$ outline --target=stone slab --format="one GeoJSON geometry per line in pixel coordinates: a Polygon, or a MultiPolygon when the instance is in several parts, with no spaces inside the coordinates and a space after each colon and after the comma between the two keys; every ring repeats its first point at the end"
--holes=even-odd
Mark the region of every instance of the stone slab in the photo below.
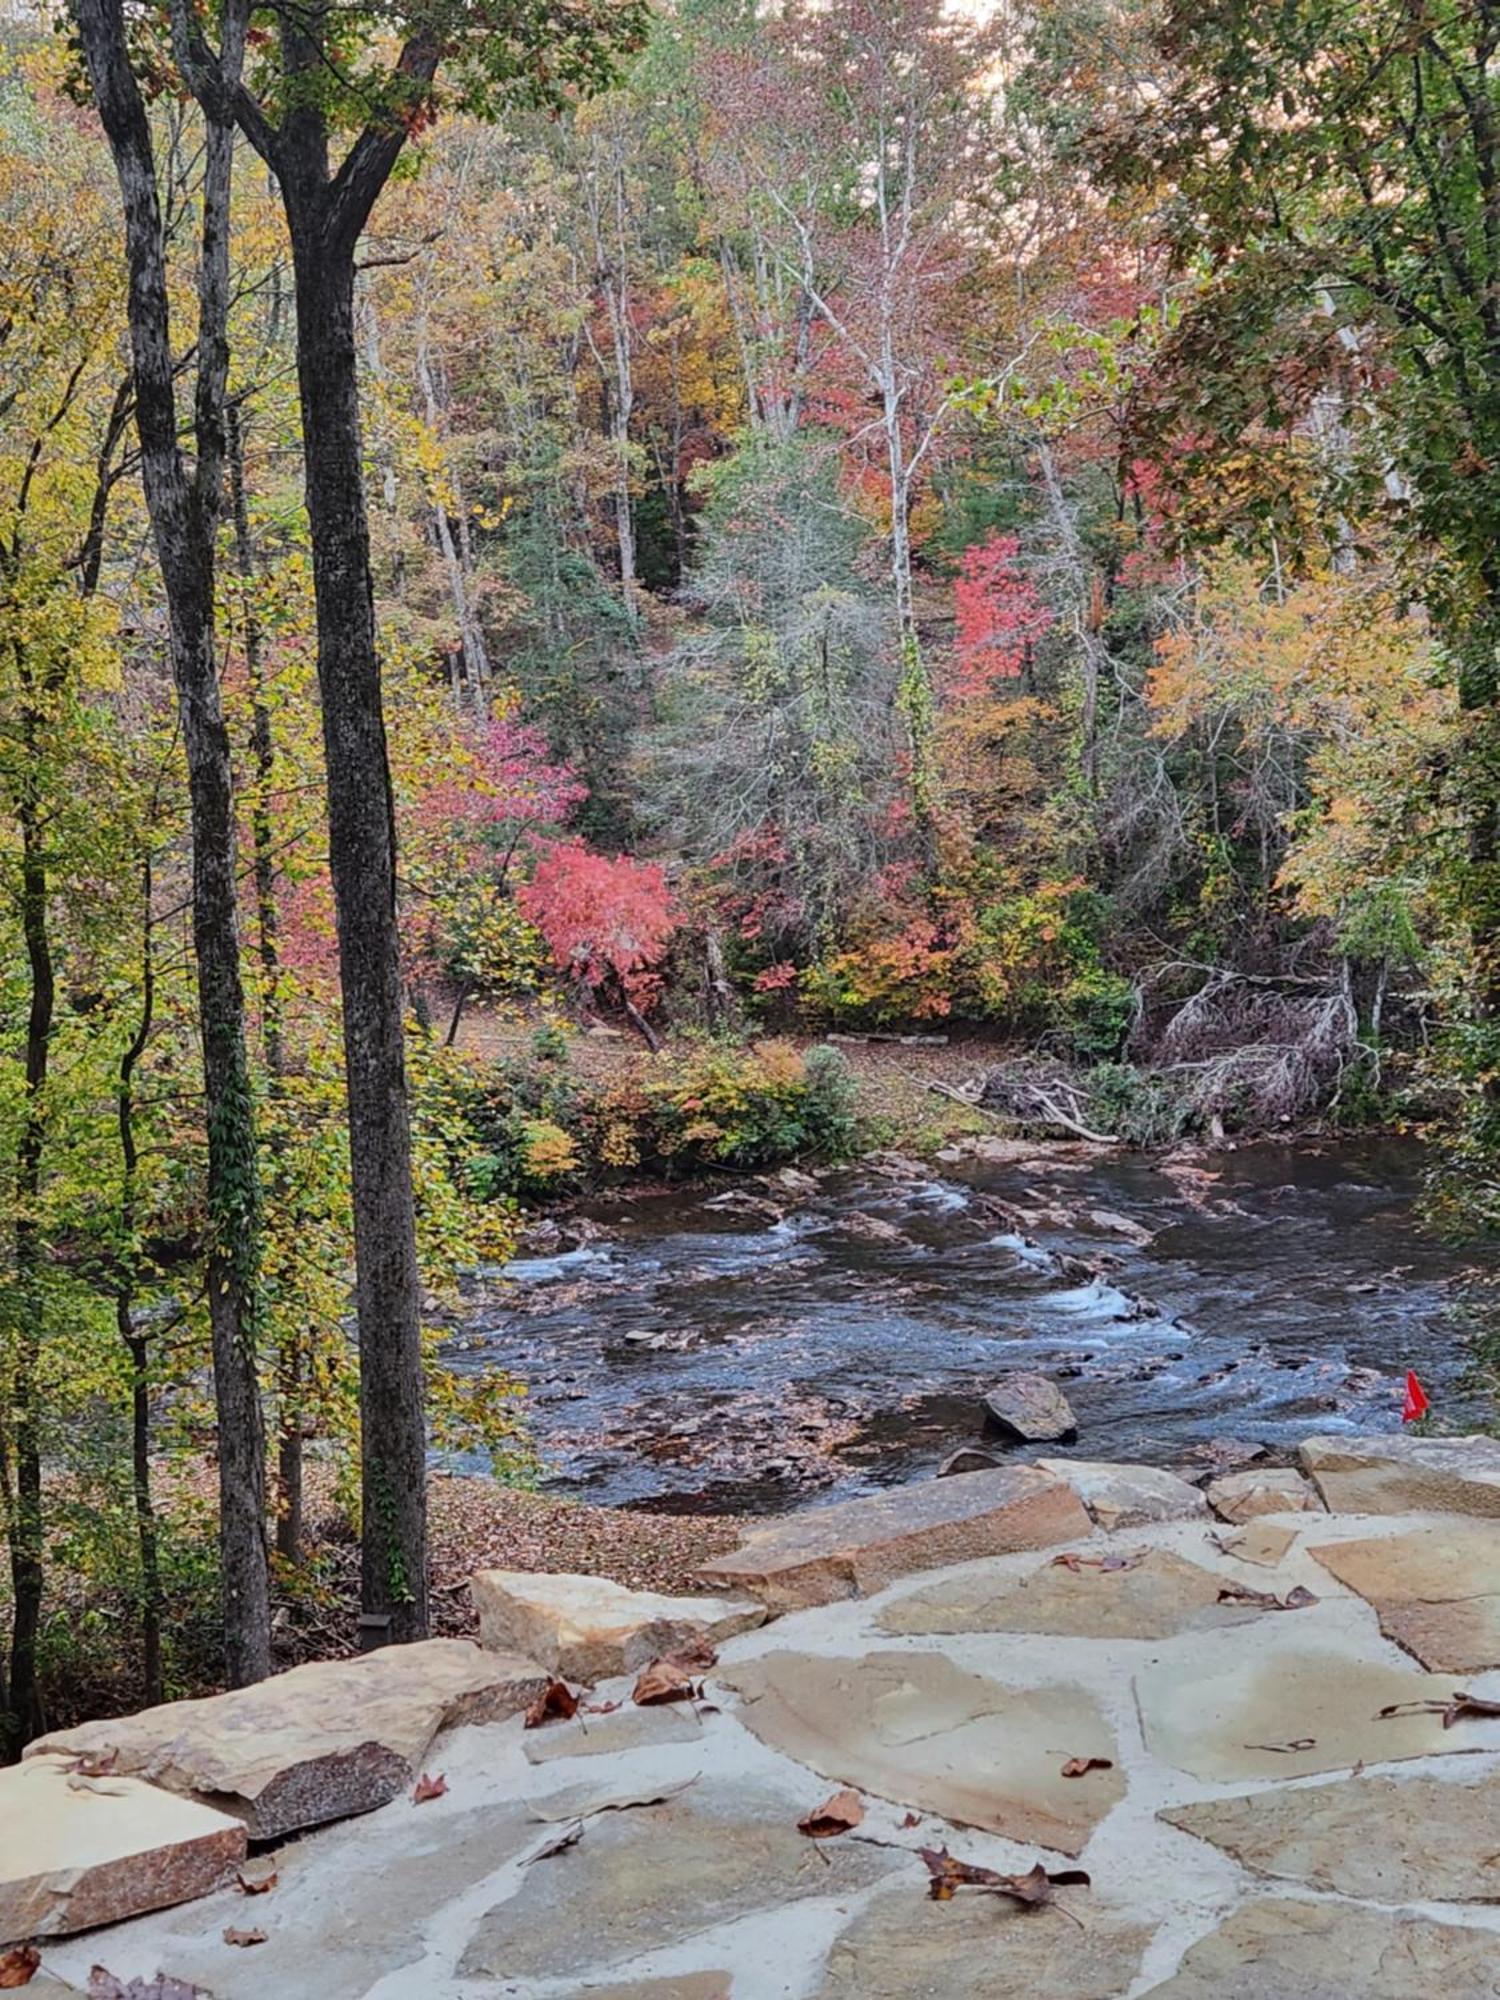
{"type": "Polygon", "coordinates": [[[1029,1911],[991,1897],[959,1897],[946,1904],[932,1903],[916,1880],[880,1892],[840,1934],[833,1945],[817,2000],[1043,2000],[1120,2000],[1136,1977],[1153,1927],[1099,1907],[1087,1893],[1059,1891],[1059,1906],[1029,1911]]]}
{"type": "Polygon", "coordinates": [[[677,1597],[632,1590],[607,1579],[581,1574],[491,1570],[477,1574],[470,1583],[482,1647],[530,1659],[565,1679],[591,1683],[633,1671],[663,1654],[695,1640],[717,1642],[765,1622],[766,1609],[757,1599],[742,1597],[677,1597]]]}
{"type": "Polygon", "coordinates": [[[1207,1503],[1222,1520],[1238,1525],[1267,1514],[1324,1510],[1318,1494],[1304,1476],[1294,1468],[1265,1467],[1225,1475],[1210,1482],[1206,1490],[1207,1503]]]}
{"type": "Polygon", "coordinates": [[[253,1839],[264,1840],[380,1806],[410,1784],[432,1738],[442,1727],[504,1719],[531,1704],[549,1677],[525,1659],[484,1651],[467,1640],[429,1640],[344,1660],[310,1663],[253,1686],[198,1700],[175,1703],[111,1721],[91,1723],[41,1739],[27,1750],[28,1757],[54,1749],[72,1755],[117,1752],[117,1768],[239,1816],[253,1839]]]}
{"type": "Polygon", "coordinates": [[[685,1703],[644,1707],[626,1706],[603,1715],[580,1714],[570,1722],[547,1725],[525,1733],[522,1745],[527,1761],[536,1766],[565,1758],[598,1756],[700,1740],[703,1732],[696,1714],[685,1703]]]}
{"type": "Polygon", "coordinates": [[[247,1852],[245,1828],[237,1819],[130,1777],[86,1777],[69,1769],[70,1759],[39,1755],[0,1772],[0,1947],[22,1940],[66,1934],[168,1907],[209,1893],[232,1878],[247,1852]]]}
{"type": "Polygon", "coordinates": [[[1500,1724],[1465,1723],[1462,1733],[1444,1729],[1440,1713],[1380,1717],[1385,1706],[1451,1698],[1461,1682],[1353,1658],[1335,1651],[1277,1649],[1258,1656],[1249,1651],[1215,1662],[1195,1657],[1152,1665],[1135,1678],[1136,1695],[1148,1747],[1160,1759],[1203,1780],[1229,1783],[1254,1778],[1283,1780],[1365,1764],[1392,1762],[1423,1755],[1494,1748],[1500,1741],[1500,1724]]]}
{"type": "Polygon", "coordinates": [[[1297,1540],[1296,1531],[1264,1518],[1252,1517],[1247,1525],[1231,1536],[1221,1538],[1220,1545],[1224,1553],[1240,1561],[1263,1567],[1274,1567],[1281,1562],[1297,1540]]]}
{"type": "Polygon", "coordinates": [[[1113,1737],[1092,1697],[1079,1687],[1060,1685],[1020,1689],[962,1670],[938,1653],[879,1652],[843,1659],[785,1653],[766,1654],[721,1676],[740,1696],[736,1717],[762,1741],[828,1778],[969,1826],[1075,1855],[1125,1791],[1113,1737]],[[1063,1764],[1080,1756],[1104,1759],[1111,1766],[1075,1780],[1062,1777],[1063,1764]]]}
{"type": "Polygon", "coordinates": [[[1500,1935],[1362,1908],[1270,1898],[1245,1905],[1215,1931],[1191,1947],[1174,1977],[1148,1990],[1141,2000],[1494,2000],[1500,1989],[1500,1935]]]}
{"type": "Polygon", "coordinates": [[[1161,1640],[1182,1632],[1242,1623],[1264,1614],[1242,1604],[1218,1602],[1226,1579],[1170,1552],[1152,1549],[1133,1567],[1115,1570],[1046,1564],[1025,1577],[997,1579],[978,1564],[962,1575],[936,1581],[896,1600],[881,1612],[877,1622],[882,1632],[907,1635],[944,1635],[979,1632],[1012,1632],[1101,1639],[1161,1640]]]}
{"type": "Polygon", "coordinates": [[[740,1784],[715,1791],[701,1785],[665,1804],[591,1821],[583,1840],[528,1867],[517,1894],[480,1917],[459,1965],[460,1978],[514,1981],[609,1973],[646,1953],[681,1944],[725,1923],[812,1897],[838,1898],[870,1886],[900,1864],[892,1852],[848,1839],[814,1843],[796,1831],[797,1807],[781,1794],[740,1784]]]}
{"type": "Polygon", "coordinates": [[[428,1954],[424,1931],[450,1906],[546,1839],[549,1830],[516,1803],[463,1807],[459,1794],[416,1808],[401,1800],[380,1818],[334,1829],[284,1848],[277,1854],[278,1886],[261,1898],[221,1903],[197,1936],[173,1938],[160,1946],[160,1961],[169,1972],[217,2000],[360,2000],[381,1987],[417,1998],[431,1990],[427,1974],[416,1970],[428,1954]],[[249,1950],[224,1943],[225,1924],[265,1929],[266,1941],[249,1950]]]}
{"type": "Polygon", "coordinates": [[[1058,1545],[1091,1534],[1093,1526],[1080,1499],[1067,1484],[1027,1465],[934,1479],[866,1498],[808,1510],[750,1537],[741,1548],[707,1566],[702,1574],[714,1583],[750,1591],[773,1611],[787,1611],[874,1593],[903,1575],[987,1556],[1058,1545]]]}
{"type": "Polygon", "coordinates": [[[1223,1850],[1257,1874],[1323,1891],[1390,1904],[1413,1900],[1464,1902],[1500,1902],[1500,1795],[1491,1776],[1468,1782],[1423,1775],[1359,1776],[1337,1783],[1290,1789],[1281,1788],[1163,1810],[1158,1817],[1223,1850]]]}
{"type": "Polygon", "coordinates": [[[1302,1444],[1298,1456],[1331,1513],[1386,1515],[1425,1512],[1466,1514],[1489,1519],[1500,1518],[1500,1439],[1482,1436],[1452,1438],[1395,1435],[1370,1437],[1315,1437],[1302,1444]]]}
{"type": "Polygon", "coordinates": [[[1112,1532],[1159,1522],[1205,1516],[1208,1507],[1202,1492],[1172,1472],[1151,1466],[1060,1458],[1036,1460],[1037,1468],[1072,1485],[1097,1527],[1112,1532]]]}
{"type": "Polygon", "coordinates": [[[1493,1524],[1455,1520],[1444,1525],[1378,1538],[1315,1546],[1308,1552],[1336,1578],[1373,1604],[1383,1633],[1429,1668],[1469,1673],[1500,1665],[1500,1529],[1493,1524]]]}

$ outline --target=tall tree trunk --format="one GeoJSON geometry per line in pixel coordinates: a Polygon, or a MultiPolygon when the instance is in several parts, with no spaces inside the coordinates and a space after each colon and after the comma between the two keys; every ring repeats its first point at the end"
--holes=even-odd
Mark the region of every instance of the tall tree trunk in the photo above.
{"type": "MultiPolygon", "coordinates": [[[[14,1428],[14,1484],[9,1525],[12,1608],[9,1702],[5,1718],[5,1751],[12,1756],[43,1727],[36,1668],[44,1578],[44,1517],[37,1378],[40,1356],[42,1245],[39,1213],[46,1128],[46,1092],[55,1004],[55,977],[48,921],[49,890],[39,801],[28,790],[21,803],[21,915],[30,986],[24,1074],[24,1104],[16,1173],[15,1257],[21,1310],[15,1367],[9,1386],[14,1428]]],[[[40,723],[34,709],[24,717],[28,744],[33,742],[40,723]]]]}
{"type": "MultiPolygon", "coordinates": [[[[193,858],[193,927],[207,1112],[209,1235],[207,1265],[215,1381],[226,1673],[233,1686],[256,1681],[270,1670],[269,1586],[265,1529],[265,1437],[257,1368],[257,1300],[260,1218],[254,1115],[247,1060],[237,918],[235,824],[229,742],[220,699],[215,640],[215,535],[221,498],[229,288],[228,235],[234,128],[209,117],[205,147],[194,426],[197,457],[190,476],[180,450],[163,228],[150,126],[131,63],[121,0],[74,0],[73,14],[122,193],[129,277],[128,310],[143,477],[154,540],[167,595],[174,676],[188,767],[193,858]]],[[[225,20],[225,49],[243,45],[244,15],[231,9],[225,20]]]]}
{"type": "Polygon", "coordinates": [[[130,1249],[137,1226],[136,1179],[139,1155],[135,1137],[135,1072],[148,1043],[153,1025],[155,992],[155,959],[153,929],[153,861],[148,847],[141,869],[141,1010],[136,1032],[121,1058],[117,1086],[117,1127],[123,1171],[118,1237],[125,1248],[115,1301],[117,1330],[130,1357],[132,1410],[132,1493],[141,1581],[142,1670],[144,1700],[148,1707],[164,1701],[162,1637],[164,1597],[160,1565],[158,1526],[151,1486],[150,1338],[135,1318],[136,1268],[130,1249]]]}
{"type": "MultiPolygon", "coordinates": [[[[250,810],[253,849],[258,951],[261,970],[261,1022],[269,1095],[274,1105],[283,1098],[286,1067],[274,838],[271,803],[275,771],[275,739],[265,681],[262,631],[253,596],[258,568],[249,515],[244,452],[244,422],[240,404],[231,401],[226,410],[227,456],[236,566],[244,591],[242,639],[252,711],[251,745],[254,779],[250,810]]],[[[282,1330],[275,1357],[276,1413],[276,1471],[275,1544],[277,1555],[292,1565],[301,1560],[304,1510],[304,1344],[300,1328],[287,1324],[282,1330]]],[[[285,1194],[277,1182],[273,1143],[271,1199],[285,1194]]]]}
{"type": "Polygon", "coordinates": [[[384,724],[361,456],[353,311],[354,241],[334,240],[328,205],[303,182],[284,182],[297,288],[297,350],[318,633],[318,663],[327,779],[331,869],[338,925],[353,1190],[361,1385],[363,1631],[371,1643],[423,1637],[427,1630],[424,1388],[397,923],[394,805],[384,724]]]}

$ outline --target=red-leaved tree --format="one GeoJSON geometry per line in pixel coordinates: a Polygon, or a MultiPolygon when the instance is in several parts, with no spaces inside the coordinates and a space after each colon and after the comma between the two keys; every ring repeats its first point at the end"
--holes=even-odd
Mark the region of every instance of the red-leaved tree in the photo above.
{"type": "Polygon", "coordinates": [[[587,995],[615,999],[647,1044],[654,1049],[658,1041],[646,1017],[661,993],[660,963],[680,920],[665,873],[659,865],[598,853],[576,839],[556,844],[540,858],[531,881],[518,892],[519,906],[544,935],[558,967],[587,995]]]}

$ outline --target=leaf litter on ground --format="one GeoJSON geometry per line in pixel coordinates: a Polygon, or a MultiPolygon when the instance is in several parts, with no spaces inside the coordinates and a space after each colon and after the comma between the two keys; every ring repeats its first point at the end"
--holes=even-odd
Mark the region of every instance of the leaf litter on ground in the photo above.
{"type": "Polygon", "coordinates": [[[1241,1584],[1230,1582],[1223,1585],[1218,1592],[1218,1602],[1242,1603],[1273,1611],[1290,1611],[1315,1606],[1319,1601],[1318,1597],[1304,1586],[1294,1586],[1283,1599],[1272,1592],[1260,1591],[1241,1584]]]}
{"type": "Polygon", "coordinates": [[[0,1990],[14,1990],[29,1985],[40,1966],[40,1952],[34,1945],[21,1944],[0,1953],[0,1990]]]}
{"type": "Polygon", "coordinates": [[[972,1888],[980,1893],[1002,1896],[1026,1908],[1040,1908],[1052,1902],[1055,1888],[1067,1886],[1091,1887],[1091,1876],[1081,1868],[1050,1872],[1039,1862],[1023,1874],[1009,1875],[955,1858],[945,1849],[922,1848],[918,1852],[929,1873],[929,1899],[942,1902],[952,1901],[960,1888],[972,1888]]]}
{"type": "Polygon", "coordinates": [[[805,1815],[798,1823],[798,1830],[812,1839],[827,1839],[850,1831],[861,1824],[865,1816],[865,1807],[859,1794],[851,1788],[843,1788],[832,1795],[819,1807],[805,1815]]]}
{"type": "Polygon", "coordinates": [[[641,1671],[632,1690],[631,1699],[635,1704],[644,1706],[659,1705],[679,1701],[696,1701],[702,1698],[701,1674],[717,1664],[717,1651],[706,1642],[699,1640],[690,1643],[652,1661],[641,1671]]]}
{"type": "Polygon", "coordinates": [[[441,1773],[434,1775],[423,1773],[419,1777],[412,1793],[412,1803],[417,1805],[437,1799],[447,1794],[449,1789],[445,1775],[441,1773]]]}
{"type": "Polygon", "coordinates": [[[569,1720],[576,1714],[579,1706],[579,1699],[562,1680],[552,1680],[525,1713],[523,1728],[530,1729],[540,1727],[553,1720],[569,1720]]]}
{"type": "Polygon", "coordinates": [[[1387,1705],[1379,1711],[1377,1719],[1388,1719],[1426,1713],[1441,1715],[1444,1729],[1452,1728],[1459,1721],[1470,1719],[1500,1718],[1500,1701],[1474,1696],[1464,1692],[1457,1692],[1448,1699],[1421,1699],[1387,1705]]]}

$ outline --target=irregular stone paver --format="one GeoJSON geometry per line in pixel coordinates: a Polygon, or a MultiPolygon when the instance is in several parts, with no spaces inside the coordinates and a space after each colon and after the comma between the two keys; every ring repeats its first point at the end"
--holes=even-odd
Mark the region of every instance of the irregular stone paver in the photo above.
{"type": "Polygon", "coordinates": [[[968,1574],[922,1587],[885,1608],[877,1621],[881,1630],[893,1634],[940,1635],[973,1632],[1021,1632],[1105,1639],[1157,1640],[1187,1631],[1245,1622],[1262,1614],[1244,1605],[1218,1601],[1227,1580],[1173,1553],[1150,1549],[1135,1567],[1116,1570],[1046,1564],[1027,1577],[996,1580],[977,1565],[968,1574]]]}
{"type": "Polygon", "coordinates": [[[1151,1466],[1058,1458],[1036,1460],[1037,1468],[1063,1480],[1074,1488],[1094,1523],[1110,1532],[1153,1523],[1202,1516],[1208,1511],[1203,1493],[1176,1474],[1151,1466]]]}
{"type": "Polygon", "coordinates": [[[1264,1567],[1273,1567],[1279,1564],[1298,1539],[1296,1531],[1263,1519],[1253,1518],[1248,1525],[1232,1536],[1223,1537],[1219,1543],[1222,1551],[1240,1561],[1264,1567]]]}
{"type": "Polygon", "coordinates": [[[1500,1738],[1497,1724],[1464,1723],[1462,1735],[1444,1729],[1440,1713],[1380,1717],[1385,1706],[1425,1700],[1449,1700],[1461,1683],[1358,1659],[1339,1652],[1275,1650],[1258,1658],[1249,1648],[1223,1664],[1192,1657],[1155,1664],[1137,1676],[1135,1686],[1148,1747],[1163,1760],[1204,1780],[1228,1782],[1252,1778],[1283,1779],[1425,1755],[1495,1747],[1500,1738]]]}
{"type": "Polygon", "coordinates": [[[811,1897],[838,1897],[872,1884],[900,1863],[889,1851],[850,1839],[813,1843],[796,1830],[797,1807],[779,1794],[738,1786],[717,1792],[701,1785],[666,1804],[594,1820],[579,1843],[531,1865],[516,1896],[492,1908],[479,1922],[460,1962],[460,1976],[472,1978],[574,1977],[595,1968],[602,1974],[642,1954],[693,1938],[719,1924],[811,1897]]]}
{"type": "Polygon", "coordinates": [[[433,1640],[386,1648],[356,1659],[312,1663],[228,1694],[172,1704],[54,1734],[29,1747],[28,1757],[54,1749],[73,1755],[117,1752],[117,1768],[238,1815],[254,1839],[267,1839],[379,1806],[405,1787],[437,1730],[460,1723],[502,1719],[527,1706],[546,1685],[547,1676],[526,1660],[486,1651],[464,1640],[433,1640]]]}
{"type": "Polygon", "coordinates": [[[593,1682],[634,1670],[662,1654],[695,1640],[716,1642],[763,1623],[767,1612],[758,1600],[746,1598],[674,1597],[628,1589],[608,1579],[579,1574],[493,1570],[477,1574],[470,1585],[484,1648],[518,1654],[569,1680],[593,1682]]]}
{"type": "Polygon", "coordinates": [[[786,1611],[875,1593],[900,1576],[982,1557],[1055,1545],[1090,1534],[1093,1524],[1072,1488],[1027,1465],[933,1480],[791,1516],[703,1569],[705,1579],[751,1591],[774,1611],[786,1611]]]}
{"type": "Polygon", "coordinates": [[[1077,1432],[1077,1419],[1063,1392],[1043,1374],[1020,1372],[1005,1376],[983,1399],[986,1422],[1005,1436],[1023,1442],[1049,1442],[1072,1438],[1077,1432]]]}
{"type": "Polygon", "coordinates": [[[1149,1989],[1143,2000],[1493,2000],[1500,1989],[1500,1935],[1349,1906],[1270,1899],[1249,1903],[1189,1950],[1176,1976],[1149,1989]]]}
{"type": "MultiPolygon", "coordinates": [[[[528,1850],[545,1843],[550,1831],[519,1804],[456,1809],[452,1798],[415,1809],[400,1803],[399,1849],[387,1825],[373,1844],[362,1824],[284,1849],[277,1857],[278,1886],[266,1896],[221,1904],[217,1922],[203,1935],[162,1948],[162,1968],[221,2000],[362,2000],[382,1980],[423,1959],[423,1930],[449,1900],[462,1896],[528,1850]],[[225,1944],[224,1925],[266,1929],[267,1941],[249,1950],[225,1944]]],[[[414,1974],[409,1989],[415,1999],[425,1988],[414,1974]]]]}
{"type": "Polygon", "coordinates": [[[1491,1902],[1500,1900],[1500,1800],[1492,1777],[1463,1782],[1419,1775],[1398,1777],[1361,1775],[1335,1784],[1267,1791],[1162,1810],[1162,1819],[1224,1850],[1256,1873],[1325,1891],[1390,1903],[1413,1899],[1491,1902]]]}
{"type": "Polygon", "coordinates": [[[1331,1512],[1353,1514],[1454,1513],[1494,1519],[1500,1515],[1500,1440],[1483,1436],[1450,1438],[1395,1436],[1371,1437],[1319,1437],[1306,1441],[1297,1454],[1331,1512]]]}
{"type": "Polygon", "coordinates": [[[527,1760],[535,1766],[566,1758],[608,1755],[643,1748],[700,1740],[703,1731],[696,1715],[684,1704],[647,1707],[626,1706],[604,1715],[580,1715],[570,1722],[543,1726],[524,1735],[523,1748],[527,1760]]]}
{"type": "Polygon", "coordinates": [[[847,1925],[834,1944],[816,2000],[1017,2000],[1113,2000],[1129,1991],[1153,1927],[1099,1907],[1087,1893],[1058,1892],[1063,1907],[1026,1911],[998,1899],[976,1896],[937,1905],[914,1881],[883,1892],[847,1925]]]}
{"type": "Polygon", "coordinates": [[[1383,1632],[1429,1668],[1465,1672],[1500,1665],[1500,1531],[1493,1524],[1456,1521],[1399,1535],[1311,1547],[1309,1553],[1334,1576],[1374,1605],[1383,1632]]]}
{"type": "Polygon", "coordinates": [[[1306,1478],[1294,1468],[1268,1467],[1225,1475],[1210,1482],[1206,1490],[1207,1503],[1220,1518],[1234,1524],[1241,1524],[1265,1514],[1312,1511],[1323,1512],[1322,1502],[1306,1478]]]}
{"type": "Polygon", "coordinates": [[[827,1777],[964,1824],[1076,1855],[1094,1828],[1125,1793],[1113,1738],[1092,1697],[1075,1686],[1016,1689],[962,1670],[938,1653],[873,1652],[848,1660],[775,1652],[720,1675],[742,1698],[734,1713],[763,1741],[827,1777]],[[1074,1780],[1062,1777],[1063,1763],[1083,1756],[1106,1759],[1110,1766],[1074,1780]]]}
{"type": "Polygon", "coordinates": [[[39,1757],[0,1772],[0,1947],[24,1939],[59,1935],[113,1922],[205,1895],[233,1877],[246,1852],[245,1828],[239,1820],[128,1777],[85,1777],[71,1771],[68,1758],[39,1757]]]}

